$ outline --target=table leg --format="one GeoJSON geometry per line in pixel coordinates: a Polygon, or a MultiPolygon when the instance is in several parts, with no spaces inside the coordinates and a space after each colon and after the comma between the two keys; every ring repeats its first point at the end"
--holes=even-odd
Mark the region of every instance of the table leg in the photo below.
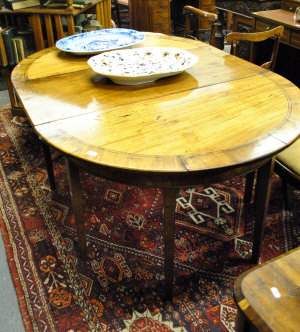
{"type": "Polygon", "coordinates": [[[249,172],[251,173],[246,174],[246,183],[245,187],[244,202],[247,203],[251,203],[253,190],[255,190],[254,185],[255,175],[255,171],[249,172]]]}
{"type": "Polygon", "coordinates": [[[54,191],[56,190],[56,186],[55,179],[54,175],[52,162],[50,149],[48,145],[43,141],[41,140],[42,145],[43,153],[45,159],[48,176],[49,181],[51,190],[54,191]]]}
{"type": "Polygon", "coordinates": [[[84,221],[82,201],[82,191],[81,187],[80,180],[79,168],[73,163],[66,158],[66,167],[67,169],[71,196],[73,212],[77,230],[77,234],[80,250],[80,255],[82,259],[86,258],[87,251],[86,240],[84,225],[84,221]]]}
{"type": "Polygon", "coordinates": [[[271,181],[274,167],[275,157],[274,157],[261,167],[257,171],[257,179],[255,191],[255,224],[253,245],[252,252],[252,258],[251,260],[253,264],[257,264],[260,256],[261,246],[264,235],[265,223],[265,219],[267,214],[269,202],[271,185],[271,181]]]}
{"type": "Polygon", "coordinates": [[[165,259],[164,263],[165,283],[165,290],[167,299],[172,299],[173,289],[174,267],[174,238],[175,218],[176,196],[176,188],[164,188],[163,192],[164,202],[164,243],[165,259]]]}

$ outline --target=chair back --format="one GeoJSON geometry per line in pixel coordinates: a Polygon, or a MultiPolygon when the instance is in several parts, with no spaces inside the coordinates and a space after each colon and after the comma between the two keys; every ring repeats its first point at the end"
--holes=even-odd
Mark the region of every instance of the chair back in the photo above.
{"type": "Polygon", "coordinates": [[[210,23],[211,28],[207,29],[199,29],[199,39],[201,39],[201,33],[205,31],[210,31],[210,39],[209,44],[214,46],[215,40],[215,36],[217,28],[216,22],[218,18],[217,14],[204,11],[194,7],[190,6],[186,5],[188,6],[184,6],[184,8],[183,12],[186,18],[185,27],[184,37],[189,38],[196,39],[196,38],[190,35],[191,29],[191,16],[195,16],[199,18],[199,20],[204,20],[210,23]]]}
{"type": "Polygon", "coordinates": [[[118,4],[120,5],[127,6],[128,8],[129,4],[129,0],[117,0],[118,4]]]}
{"type": "Polygon", "coordinates": [[[125,9],[128,13],[129,15],[129,0],[111,0],[111,10],[114,20],[115,18],[116,24],[119,28],[121,27],[123,22],[122,21],[121,17],[120,10],[125,9]]]}
{"type": "MultiPolygon", "coordinates": [[[[236,55],[237,47],[239,41],[244,40],[242,41],[259,42],[264,41],[270,38],[274,39],[273,47],[270,60],[261,65],[264,68],[274,71],[280,40],[283,34],[284,28],[283,26],[279,26],[275,28],[264,32],[248,33],[232,32],[227,35],[227,45],[231,45],[231,54],[236,55]]],[[[252,46],[250,52],[250,57],[249,61],[253,63],[254,61],[254,51],[252,46]]]]}

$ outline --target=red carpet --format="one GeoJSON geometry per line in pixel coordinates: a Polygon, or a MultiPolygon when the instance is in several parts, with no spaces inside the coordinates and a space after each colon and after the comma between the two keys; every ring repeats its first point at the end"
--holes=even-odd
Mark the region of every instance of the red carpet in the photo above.
{"type": "MultiPolygon", "coordinates": [[[[207,187],[184,188],[178,191],[176,220],[176,259],[175,271],[176,283],[173,300],[168,302],[163,299],[163,218],[162,193],[160,189],[147,189],[110,182],[82,172],[81,177],[84,188],[85,217],[88,242],[88,260],[82,261],[79,257],[63,157],[57,152],[53,152],[54,168],[58,188],[56,193],[51,193],[39,142],[28,123],[16,118],[12,119],[9,108],[0,112],[0,153],[1,229],[5,244],[9,263],[26,331],[141,331],[234,331],[236,308],[232,295],[234,279],[242,272],[251,267],[247,259],[251,254],[251,247],[253,224],[253,207],[243,205],[244,178],[237,178],[207,187]]],[[[299,245],[300,191],[290,190],[293,208],[290,212],[282,210],[282,203],[280,179],[274,175],[271,199],[261,261],[266,261],[299,245]]]]}

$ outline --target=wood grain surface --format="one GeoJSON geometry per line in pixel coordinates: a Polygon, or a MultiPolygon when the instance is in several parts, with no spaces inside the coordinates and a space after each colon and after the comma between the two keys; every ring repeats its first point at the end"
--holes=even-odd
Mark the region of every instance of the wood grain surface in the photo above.
{"type": "Polygon", "coordinates": [[[46,142],[67,154],[86,161],[98,164],[133,170],[157,172],[182,172],[197,171],[242,164],[274,155],[286,147],[299,136],[300,110],[300,98],[299,89],[287,80],[271,72],[198,41],[147,32],[145,41],[135,46],[161,46],[182,48],[199,56],[198,63],[183,73],[151,83],[133,86],[123,86],[114,84],[108,79],[93,72],[87,64],[88,57],[69,54],[53,48],[44,50],[29,57],[14,69],[11,78],[35,129],[46,142]]]}
{"type": "Polygon", "coordinates": [[[258,169],[255,196],[256,209],[251,262],[258,263],[269,199],[275,155],[288,146],[299,136],[300,112],[300,90],[285,78],[198,41],[146,32],[146,40],[134,47],[149,46],[176,47],[187,50],[199,57],[198,63],[181,74],[142,85],[124,86],[114,84],[108,79],[94,72],[87,64],[88,57],[69,54],[53,48],[43,50],[25,59],[13,70],[12,81],[35,130],[44,141],[66,155],[73,209],[78,235],[81,257],[85,257],[87,252],[79,170],[84,169],[108,179],[129,184],[163,188],[164,206],[164,263],[166,296],[170,299],[172,295],[174,263],[174,219],[176,187],[190,185],[214,183],[258,169]]]}
{"type": "Polygon", "coordinates": [[[299,313],[300,301],[300,247],[295,249],[245,273],[237,279],[234,290],[237,303],[242,312],[259,331],[298,331],[300,324],[300,317],[299,313]]]}
{"type": "Polygon", "coordinates": [[[252,13],[254,17],[264,18],[269,21],[278,24],[282,24],[298,30],[300,31],[300,27],[294,19],[294,12],[286,11],[288,10],[279,9],[275,9],[273,10],[256,12],[252,13]]]}

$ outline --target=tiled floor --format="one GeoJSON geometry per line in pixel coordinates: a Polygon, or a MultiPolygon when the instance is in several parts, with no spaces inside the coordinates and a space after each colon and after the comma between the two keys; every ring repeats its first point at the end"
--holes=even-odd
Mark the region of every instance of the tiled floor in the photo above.
{"type": "MultiPolygon", "coordinates": [[[[12,281],[8,265],[3,240],[1,235],[0,237],[0,309],[0,331],[11,332],[20,332],[24,331],[24,327],[21,316],[17,300],[16,293],[12,281]]],[[[0,105],[5,105],[10,103],[8,92],[7,90],[1,90],[0,93],[0,105]]],[[[5,83],[0,75],[0,88],[5,89],[5,83]]]]}

